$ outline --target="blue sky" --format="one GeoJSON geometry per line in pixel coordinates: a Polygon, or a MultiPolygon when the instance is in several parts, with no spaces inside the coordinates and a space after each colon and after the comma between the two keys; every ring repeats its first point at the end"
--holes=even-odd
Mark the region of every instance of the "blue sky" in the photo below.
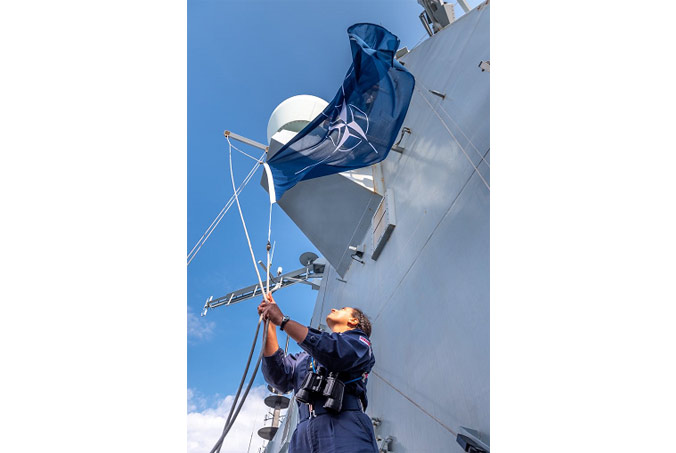
{"type": "MultiPolygon", "coordinates": [[[[386,27],[400,38],[402,46],[413,47],[427,36],[418,18],[422,9],[415,0],[395,1],[188,1],[188,251],[194,245],[232,194],[228,163],[227,144],[222,132],[226,129],[265,144],[268,118],[278,104],[289,97],[300,94],[312,94],[328,101],[333,98],[351,62],[350,48],[345,29],[356,22],[372,22],[386,27]]],[[[256,278],[236,206],[233,206],[188,268],[188,387],[203,407],[216,405],[225,395],[235,394],[245,364],[257,319],[254,300],[213,310],[204,318],[199,318],[200,310],[209,296],[219,297],[233,290],[255,283],[256,278]]],[[[273,210],[272,239],[276,241],[274,268],[281,265],[287,272],[301,266],[297,258],[303,252],[316,250],[279,207],[273,210]]],[[[260,170],[240,197],[257,259],[265,259],[268,207],[267,194],[259,185],[260,170]]],[[[278,292],[276,298],[285,313],[302,323],[309,323],[317,293],[303,284],[278,292]]],[[[234,152],[233,165],[237,186],[252,166],[252,160],[234,152]]],[[[261,155],[257,149],[235,144],[251,154],[261,155]]],[[[261,386],[264,382],[260,373],[254,384],[261,386]]],[[[289,351],[299,351],[298,346],[292,342],[289,351]]],[[[456,17],[463,13],[456,5],[456,17]]]]}

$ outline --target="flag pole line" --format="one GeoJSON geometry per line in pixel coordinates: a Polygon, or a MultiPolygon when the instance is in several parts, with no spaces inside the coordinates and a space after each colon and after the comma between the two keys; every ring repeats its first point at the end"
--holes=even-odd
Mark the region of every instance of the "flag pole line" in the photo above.
{"type": "Polygon", "coordinates": [[[234,181],[234,177],[232,161],[232,145],[230,141],[230,137],[226,136],[227,139],[230,146],[229,153],[229,158],[231,179],[233,190],[235,194],[235,199],[238,209],[240,216],[250,252],[253,264],[258,280],[261,290],[264,294],[264,295],[267,300],[267,291],[265,291],[260,274],[257,267],[255,257],[248,232],[239,201],[234,181]]]}

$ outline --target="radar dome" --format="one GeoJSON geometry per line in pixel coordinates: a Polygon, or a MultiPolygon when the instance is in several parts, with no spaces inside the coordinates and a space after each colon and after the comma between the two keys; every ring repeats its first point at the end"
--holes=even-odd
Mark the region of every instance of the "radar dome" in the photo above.
{"type": "Polygon", "coordinates": [[[300,131],[326,108],[329,103],[318,97],[310,95],[298,95],[289,98],[278,105],[273,112],[270,117],[267,128],[267,138],[269,143],[272,136],[276,133],[282,130],[286,130],[296,132],[300,131]]]}

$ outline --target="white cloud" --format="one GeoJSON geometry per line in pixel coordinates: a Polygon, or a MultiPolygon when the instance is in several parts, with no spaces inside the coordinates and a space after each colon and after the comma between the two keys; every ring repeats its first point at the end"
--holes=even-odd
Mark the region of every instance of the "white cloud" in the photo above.
{"type": "MultiPolygon", "coordinates": [[[[205,408],[199,412],[200,406],[205,404],[205,399],[193,390],[189,389],[188,394],[187,436],[188,442],[188,453],[208,453],[221,435],[226,419],[235,395],[230,395],[220,401],[215,408],[205,408]]],[[[251,453],[257,453],[259,448],[266,442],[256,434],[259,428],[270,425],[270,421],[264,422],[265,415],[271,410],[263,402],[268,393],[266,386],[258,386],[251,389],[235,423],[226,437],[221,448],[221,453],[246,453],[251,438],[251,453]]]]}
{"type": "Polygon", "coordinates": [[[188,339],[198,341],[206,340],[210,338],[214,332],[215,324],[213,321],[207,321],[206,318],[199,316],[194,313],[188,307],[187,316],[187,329],[188,339]]]}
{"type": "Polygon", "coordinates": [[[188,388],[187,391],[187,406],[188,412],[195,412],[199,410],[203,410],[208,407],[207,400],[199,391],[188,388]]]}

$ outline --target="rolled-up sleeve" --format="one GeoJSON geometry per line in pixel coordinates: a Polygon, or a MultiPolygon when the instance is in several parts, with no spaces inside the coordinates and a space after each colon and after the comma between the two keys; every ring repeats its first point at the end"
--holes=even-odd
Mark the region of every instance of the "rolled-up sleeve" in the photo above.
{"type": "MultiPolygon", "coordinates": [[[[286,355],[280,347],[274,354],[268,357],[263,357],[262,368],[263,375],[266,382],[276,389],[284,393],[294,389],[295,376],[301,357],[297,354],[286,355]]],[[[306,353],[302,353],[304,357],[306,353]]]]}
{"type": "Polygon", "coordinates": [[[309,328],[307,336],[299,346],[330,371],[337,371],[346,372],[363,369],[367,365],[371,359],[371,352],[370,343],[367,338],[357,332],[331,333],[322,332],[313,328],[309,328]]]}

